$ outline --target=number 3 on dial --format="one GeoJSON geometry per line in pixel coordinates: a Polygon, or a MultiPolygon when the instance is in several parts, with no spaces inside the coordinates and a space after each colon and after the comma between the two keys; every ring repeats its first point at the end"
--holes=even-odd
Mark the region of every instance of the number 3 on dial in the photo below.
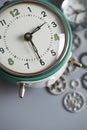
{"type": "Polygon", "coordinates": [[[3,48],[0,48],[0,52],[3,54],[5,52],[3,48]]]}

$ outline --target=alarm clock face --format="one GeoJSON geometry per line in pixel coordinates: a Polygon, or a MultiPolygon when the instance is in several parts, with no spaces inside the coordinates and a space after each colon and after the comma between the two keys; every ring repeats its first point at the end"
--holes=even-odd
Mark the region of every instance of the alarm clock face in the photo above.
{"type": "Polygon", "coordinates": [[[14,2],[1,9],[0,14],[0,64],[1,68],[10,73],[16,75],[21,76],[32,76],[45,73],[46,72],[51,70],[60,63],[60,62],[64,57],[67,51],[69,45],[68,38],[68,31],[67,26],[60,14],[56,11],[46,4],[42,2],[30,0],[28,0],[24,1],[14,2]]]}
{"type": "Polygon", "coordinates": [[[62,5],[62,9],[64,13],[67,18],[71,23],[78,24],[87,23],[87,1],[85,0],[64,0],[63,4],[62,5]]]}

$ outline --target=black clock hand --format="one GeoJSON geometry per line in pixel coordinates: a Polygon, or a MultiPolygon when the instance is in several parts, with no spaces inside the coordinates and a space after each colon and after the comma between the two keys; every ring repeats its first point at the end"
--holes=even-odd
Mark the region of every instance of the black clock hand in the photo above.
{"type": "Polygon", "coordinates": [[[24,35],[24,39],[27,41],[30,41],[32,38],[32,34],[33,34],[41,29],[41,27],[45,24],[47,23],[44,23],[34,29],[31,33],[29,32],[28,32],[24,35]]]}
{"type": "Polygon", "coordinates": [[[41,29],[41,27],[45,24],[47,23],[44,23],[34,29],[31,33],[29,32],[25,33],[24,38],[26,41],[30,41],[32,38],[32,34],[33,34],[41,29]]]}
{"type": "Polygon", "coordinates": [[[32,34],[33,34],[40,30],[43,25],[47,23],[46,22],[41,25],[35,28],[31,33],[32,34]]]}
{"type": "Polygon", "coordinates": [[[27,33],[24,35],[24,39],[29,42],[27,43],[29,44],[30,42],[32,46],[34,51],[37,55],[40,60],[42,58],[40,57],[37,49],[32,40],[32,34],[31,33],[27,33]]]}
{"type": "Polygon", "coordinates": [[[32,40],[32,39],[28,42],[30,42],[32,46],[34,51],[37,55],[40,61],[41,66],[42,65],[45,65],[45,63],[41,58],[38,52],[38,50],[34,44],[32,40]]]}
{"type": "Polygon", "coordinates": [[[39,59],[41,59],[40,54],[39,56],[38,50],[34,44],[32,40],[32,39],[28,42],[31,43],[32,46],[34,51],[37,55],[39,59]]]}
{"type": "Polygon", "coordinates": [[[42,60],[38,52],[38,50],[34,44],[32,40],[32,34],[31,33],[27,33],[24,35],[24,39],[29,42],[27,43],[30,44],[30,42],[34,51],[37,55],[40,61],[41,65],[45,65],[44,61],[42,60]]]}

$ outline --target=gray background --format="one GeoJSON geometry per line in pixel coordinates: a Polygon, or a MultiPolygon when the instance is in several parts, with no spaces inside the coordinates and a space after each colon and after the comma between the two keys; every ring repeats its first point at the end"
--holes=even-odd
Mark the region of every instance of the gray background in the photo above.
{"type": "MultiPolygon", "coordinates": [[[[69,88],[69,84],[71,79],[73,79],[78,78],[80,82],[80,79],[83,74],[83,73],[87,72],[87,70],[81,69],[77,69],[72,75],[64,77],[66,78],[67,86],[68,87],[66,91],[65,93],[59,96],[53,96],[47,92],[45,88],[41,89],[34,89],[26,88],[26,93],[24,98],[22,99],[20,99],[18,95],[18,91],[19,87],[15,84],[10,83],[10,82],[0,78],[0,130],[44,130],[87,130],[87,105],[85,105],[85,108],[81,111],[78,113],[73,114],[65,110],[62,103],[64,95],[68,92],[74,91],[73,90],[69,88]]],[[[87,30],[87,29],[77,32],[79,36],[80,35],[82,42],[82,44],[80,48],[75,54],[75,55],[78,59],[79,55],[83,52],[83,49],[87,41],[84,37],[84,31],[87,30]]],[[[80,91],[85,97],[87,100],[87,91],[83,88],[81,84],[77,91],[80,91]]],[[[51,0],[51,2],[55,4],[59,7],[62,1],[59,2],[58,0],[51,0]]],[[[4,1],[5,0],[0,0],[0,5],[2,5],[4,1]]],[[[87,50],[86,46],[84,51],[87,51],[87,50]]]]}

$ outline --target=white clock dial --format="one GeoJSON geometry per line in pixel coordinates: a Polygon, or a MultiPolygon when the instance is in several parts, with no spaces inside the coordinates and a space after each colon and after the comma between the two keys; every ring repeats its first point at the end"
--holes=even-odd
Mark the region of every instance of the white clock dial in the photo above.
{"type": "Polygon", "coordinates": [[[72,23],[78,24],[87,23],[87,1],[85,0],[64,0],[63,4],[62,5],[62,9],[64,13],[68,20],[72,23]]]}
{"type": "Polygon", "coordinates": [[[62,55],[61,61],[64,55],[65,54],[62,54],[66,47],[65,51],[66,53],[68,44],[65,46],[66,32],[61,20],[56,13],[49,8],[47,10],[47,6],[42,4],[38,2],[20,2],[15,4],[14,4],[5,9],[0,12],[0,59],[1,65],[7,68],[8,70],[13,71],[17,73],[28,74],[35,73],[46,70],[47,69],[54,65],[60,57],[62,55]]]}

